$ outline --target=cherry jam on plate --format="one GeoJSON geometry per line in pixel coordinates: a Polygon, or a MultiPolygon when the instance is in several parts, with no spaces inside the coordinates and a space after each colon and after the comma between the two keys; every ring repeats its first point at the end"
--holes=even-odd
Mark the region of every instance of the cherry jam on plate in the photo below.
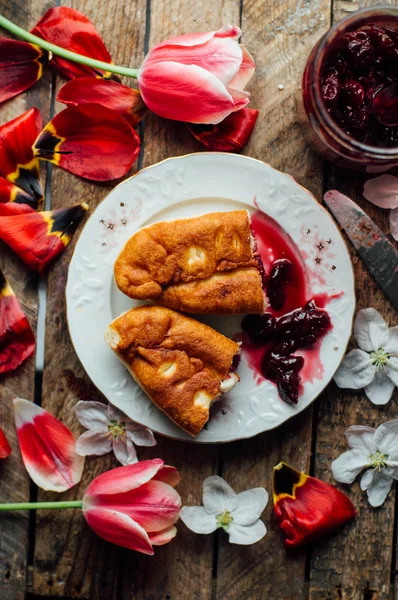
{"type": "Polygon", "coordinates": [[[371,171],[387,169],[398,164],[398,8],[377,8],[359,11],[337,23],[322,38],[311,52],[304,71],[301,89],[296,98],[299,117],[305,136],[309,142],[324,158],[341,166],[371,171]]]}

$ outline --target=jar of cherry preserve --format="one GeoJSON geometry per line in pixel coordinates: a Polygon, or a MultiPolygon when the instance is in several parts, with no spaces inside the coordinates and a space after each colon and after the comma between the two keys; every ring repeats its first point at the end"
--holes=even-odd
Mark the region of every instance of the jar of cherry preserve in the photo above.
{"type": "Polygon", "coordinates": [[[306,63],[301,86],[296,97],[299,117],[306,139],[323,158],[340,166],[374,172],[380,172],[398,165],[398,8],[388,7],[378,7],[358,11],[333,26],[314,47],[306,63]]]}

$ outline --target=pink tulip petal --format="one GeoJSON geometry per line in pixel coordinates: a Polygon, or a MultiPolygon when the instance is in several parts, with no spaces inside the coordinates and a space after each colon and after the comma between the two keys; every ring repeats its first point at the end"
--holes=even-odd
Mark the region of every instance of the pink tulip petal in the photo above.
{"type": "Polygon", "coordinates": [[[390,212],[390,228],[391,234],[394,238],[394,239],[398,241],[398,207],[390,212]]]}
{"type": "Polygon", "coordinates": [[[235,103],[223,84],[214,75],[195,65],[184,65],[174,62],[164,62],[148,66],[144,64],[138,75],[138,82],[143,99],[149,109],[162,117],[180,121],[215,124],[219,123],[235,109],[235,103]]]}
{"type": "Polygon", "coordinates": [[[223,39],[214,37],[205,44],[198,46],[169,46],[156,47],[150,51],[146,60],[151,66],[160,62],[174,62],[187,65],[195,65],[204,69],[215,76],[226,86],[237,76],[242,64],[243,56],[242,48],[236,42],[231,39],[223,39]]]}
{"type": "Polygon", "coordinates": [[[398,177],[391,175],[381,175],[381,176],[368,180],[365,184],[363,193],[365,198],[377,206],[388,209],[388,208],[393,209],[398,208],[398,177]]]}
{"type": "Polygon", "coordinates": [[[236,89],[240,90],[244,90],[248,83],[251,79],[255,71],[255,63],[253,59],[245,47],[241,44],[242,55],[243,59],[240,68],[238,72],[229,84],[230,87],[236,89]]]}
{"type": "Polygon", "coordinates": [[[234,89],[230,87],[227,87],[228,91],[231,95],[233,99],[234,103],[234,107],[232,111],[233,112],[235,112],[245,107],[250,101],[249,97],[250,95],[249,93],[241,90],[234,89]]]}
{"type": "Polygon", "coordinates": [[[140,525],[124,514],[103,508],[96,508],[84,510],[84,514],[87,522],[94,532],[104,539],[114,544],[140,552],[144,554],[153,555],[154,552],[148,535],[140,525]]]}
{"type": "Polygon", "coordinates": [[[15,421],[22,458],[25,466],[30,476],[35,483],[44,490],[61,492],[70,488],[80,481],[84,465],[84,457],[79,456],[75,451],[76,441],[71,431],[51,414],[37,405],[24,399],[16,398],[14,402],[15,421]]]}
{"type": "Polygon", "coordinates": [[[215,37],[223,38],[230,37],[236,39],[237,39],[242,35],[242,31],[239,27],[228,24],[224,26],[214,33],[215,37]]]}
{"type": "Polygon", "coordinates": [[[151,544],[157,546],[164,545],[171,541],[177,534],[177,530],[175,526],[171,526],[163,530],[156,532],[149,533],[149,537],[151,544]]]}
{"type": "Polygon", "coordinates": [[[181,478],[176,468],[168,465],[164,465],[157,473],[153,478],[153,480],[162,481],[174,487],[180,483],[181,478]]]}
{"type": "Polygon", "coordinates": [[[240,28],[232,25],[226,25],[217,31],[207,32],[200,32],[182,35],[170,38],[156,45],[151,51],[151,52],[155,49],[167,46],[196,46],[204,44],[214,37],[221,38],[233,38],[237,39],[241,36],[242,32],[240,28]]]}
{"type": "Polygon", "coordinates": [[[94,479],[87,489],[85,495],[86,506],[89,503],[90,497],[100,495],[105,496],[128,492],[135,489],[151,480],[161,468],[165,462],[160,459],[152,459],[130,465],[119,467],[103,473],[94,479]]]}
{"type": "Polygon", "coordinates": [[[105,507],[110,510],[125,514],[132,518],[148,532],[158,531],[167,527],[173,524],[178,520],[181,507],[181,500],[180,496],[176,490],[167,484],[160,481],[151,481],[137,488],[124,493],[118,493],[111,495],[96,495],[93,505],[96,508],[100,506],[105,507]]]}

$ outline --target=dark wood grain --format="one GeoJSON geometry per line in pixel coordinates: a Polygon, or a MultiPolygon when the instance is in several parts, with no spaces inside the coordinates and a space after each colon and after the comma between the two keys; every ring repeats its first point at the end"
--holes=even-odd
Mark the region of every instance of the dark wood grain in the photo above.
{"type": "MultiPolygon", "coordinates": [[[[14,421],[12,403],[13,398],[18,396],[33,400],[35,385],[35,357],[31,358],[11,374],[0,376],[0,425],[4,430],[12,448],[12,455],[0,463],[0,502],[16,502],[29,500],[30,488],[30,480],[23,465],[19,451],[14,421]]],[[[25,594],[28,545],[28,525],[29,515],[25,511],[10,515],[2,514],[0,520],[0,599],[5,600],[22,600],[25,594]]],[[[37,277],[29,271],[15,255],[0,242],[0,267],[4,272],[15,292],[33,328],[35,329],[38,308],[37,295],[37,277]]],[[[45,120],[49,112],[50,86],[51,76],[48,72],[30,91],[7,102],[0,107],[0,123],[3,124],[18,116],[33,106],[39,107],[45,120]]],[[[0,13],[28,28],[33,26],[39,13],[39,0],[13,2],[6,0],[2,4],[0,13]]],[[[43,184],[45,177],[45,168],[42,173],[43,184]]]]}
{"type": "MultiPolygon", "coordinates": [[[[254,132],[245,153],[262,160],[283,171],[288,172],[320,198],[323,187],[323,167],[321,161],[306,147],[296,120],[294,95],[307,55],[316,41],[329,26],[330,1],[302,4],[294,2],[260,2],[243,2],[243,42],[256,59],[256,73],[249,86],[253,100],[253,106],[261,111],[254,132]]],[[[270,494],[270,501],[263,517],[268,529],[267,536],[256,545],[243,548],[229,544],[225,535],[220,535],[217,577],[217,598],[240,599],[268,598],[299,599],[306,597],[305,567],[306,551],[287,555],[283,547],[283,538],[272,516],[272,468],[282,460],[308,472],[310,464],[312,408],[275,431],[235,444],[224,447],[223,477],[238,491],[264,485],[270,494]]]]}

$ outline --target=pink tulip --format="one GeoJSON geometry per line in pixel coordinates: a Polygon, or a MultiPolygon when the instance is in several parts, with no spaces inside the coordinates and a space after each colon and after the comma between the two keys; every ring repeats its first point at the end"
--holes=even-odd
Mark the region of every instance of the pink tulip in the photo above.
{"type": "Polygon", "coordinates": [[[162,459],[153,459],[113,469],[96,477],[88,487],[83,499],[83,511],[88,524],[101,537],[112,543],[150,555],[154,555],[153,546],[164,545],[173,539],[177,532],[174,523],[178,520],[181,506],[181,498],[173,488],[181,480],[175,467],[166,466],[162,459]]]}
{"type": "Polygon", "coordinates": [[[70,430],[54,416],[39,406],[27,400],[17,397],[14,401],[14,412],[18,438],[23,462],[32,480],[41,488],[48,491],[62,492],[72,487],[80,481],[84,466],[84,457],[78,455],[75,450],[76,442],[75,438],[70,430]]]}
{"type": "Polygon", "coordinates": [[[187,34],[164,41],[152,48],[146,57],[138,73],[138,82],[143,99],[150,110],[163,117],[176,120],[202,124],[217,124],[230,114],[249,104],[249,94],[243,90],[254,73],[255,63],[246,49],[236,41],[242,31],[237,27],[228,25],[215,32],[187,34]]]}

